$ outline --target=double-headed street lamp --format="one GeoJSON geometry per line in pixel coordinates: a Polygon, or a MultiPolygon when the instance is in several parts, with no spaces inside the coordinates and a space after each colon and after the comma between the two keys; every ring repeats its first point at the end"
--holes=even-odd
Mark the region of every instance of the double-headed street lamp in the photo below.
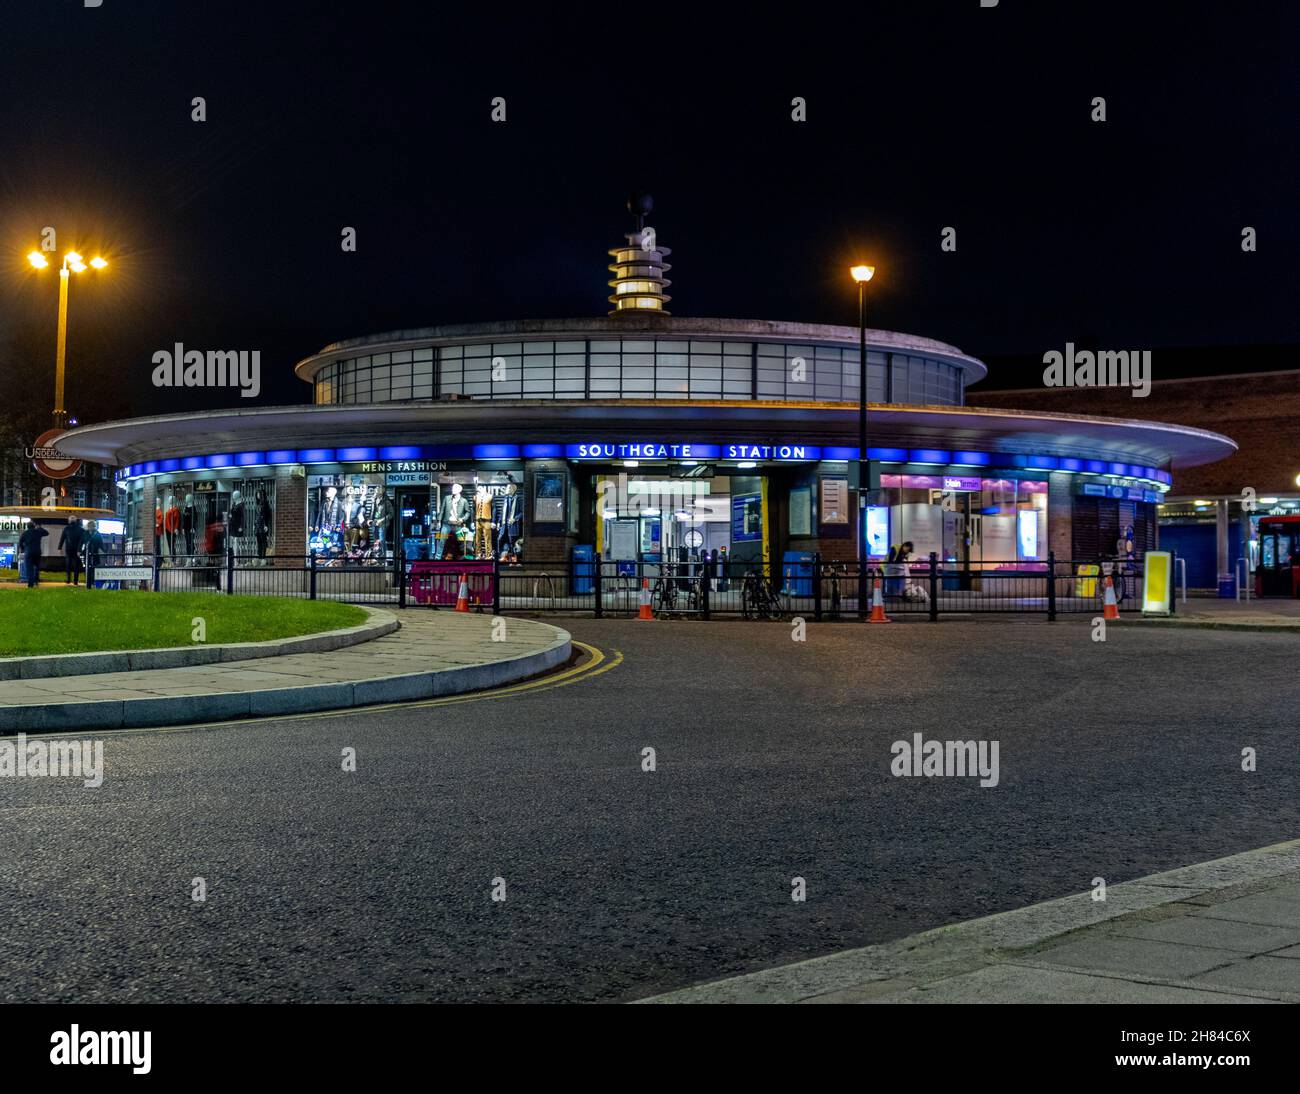
{"type": "MultiPolygon", "coordinates": [[[[65,254],[60,272],[60,282],[57,339],[55,405],[53,414],[54,426],[58,429],[65,428],[67,421],[67,413],[64,404],[64,392],[68,291],[69,282],[71,274],[84,272],[88,266],[101,271],[109,264],[101,257],[92,258],[88,264],[74,250],[65,254]]],[[[39,270],[49,267],[49,260],[40,251],[32,251],[27,257],[32,266],[39,270]]]]}
{"type": "Polygon", "coordinates": [[[867,364],[865,310],[865,286],[874,277],[875,267],[868,265],[856,265],[849,270],[858,287],[859,321],[860,375],[859,400],[859,456],[858,465],[859,535],[866,535],[861,526],[861,512],[866,506],[870,485],[867,446],[867,364]]]}

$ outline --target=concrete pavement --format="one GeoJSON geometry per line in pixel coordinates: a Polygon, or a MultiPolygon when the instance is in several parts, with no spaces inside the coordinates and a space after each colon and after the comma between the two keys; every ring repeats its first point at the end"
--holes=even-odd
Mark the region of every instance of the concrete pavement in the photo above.
{"type": "Polygon", "coordinates": [[[641,1001],[673,1003],[876,1003],[1175,1003],[1300,1002],[1300,839],[1257,850],[1110,886],[1101,902],[1091,891],[918,934],[887,944],[868,947],[689,988],[641,1001]]]}
{"type": "Polygon", "coordinates": [[[181,667],[0,681],[0,732],[34,732],[186,724],[221,719],[326,710],[454,694],[498,686],[547,671],[567,661],[572,651],[568,632],[533,620],[503,619],[495,625],[493,616],[412,609],[396,613],[402,629],[347,648],[289,655],[250,662],[201,664],[181,667]]]}
{"type": "Polygon", "coordinates": [[[1300,600],[1276,598],[1262,600],[1240,601],[1229,599],[1193,598],[1184,603],[1179,601],[1176,613],[1170,617],[1142,616],[1138,610],[1122,611],[1123,621],[1136,621],[1147,624],[1269,631],[1275,630],[1300,629],[1300,600]]]}

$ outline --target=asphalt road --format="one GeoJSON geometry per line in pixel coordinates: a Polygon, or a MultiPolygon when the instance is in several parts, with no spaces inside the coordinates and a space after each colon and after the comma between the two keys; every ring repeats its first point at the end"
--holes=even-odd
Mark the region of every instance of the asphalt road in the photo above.
{"type": "Polygon", "coordinates": [[[1113,883],[1300,835],[1297,681],[1300,635],[1111,628],[1106,643],[1091,642],[1087,619],[1055,623],[1001,621],[812,626],[802,644],[781,624],[561,620],[578,639],[626,658],[608,672],[561,687],[459,704],[106,737],[106,781],[95,791],[68,779],[0,779],[0,999],[64,1001],[401,1000],[417,1001],[626,1000],[1086,890],[1098,875],[1113,883]],[[1001,782],[892,777],[890,744],[915,732],[937,738],[998,740],[1001,782]],[[1241,748],[1258,749],[1258,771],[1241,771],[1241,748]],[[807,901],[791,901],[792,877],[806,878],[807,901]],[[357,773],[341,771],[344,747],[357,749],[357,773]],[[191,900],[192,878],[206,878],[207,902],[191,900]],[[656,749],[657,771],[642,771],[644,747],[656,749]],[[490,899],[496,877],[505,878],[505,901],[490,899]]]}

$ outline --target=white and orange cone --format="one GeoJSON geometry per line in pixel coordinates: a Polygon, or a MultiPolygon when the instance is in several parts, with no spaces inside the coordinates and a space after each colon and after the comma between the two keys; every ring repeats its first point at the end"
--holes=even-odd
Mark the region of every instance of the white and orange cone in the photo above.
{"type": "Polygon", "coordinates": [[[648,583],[648,579],[644,578],[641,591],[639,595],[639,607],[638,620],[654,620],[648,583]]]}
{"type": "Polygon", "coordinates": [[[873,624],[893,622],[886,615],[882,595],[882,585],[880,577],[876,577],[874,583],[871,612],[868,621],[873,624]]]}
{"type": "Polygon", "coordinates": [[[1108,573],[1105,577],[1103,618],[1107,620],[1119,620],[1120,616],[1114,588],[1112,576],[1108,573]]]}
{"type": "Polygon", "coordinates": [[[470,611],[469,600],[469,593],[466,574],[461,574],[457,598],[454,610],[458,612],[468,613],[470,611]]]}

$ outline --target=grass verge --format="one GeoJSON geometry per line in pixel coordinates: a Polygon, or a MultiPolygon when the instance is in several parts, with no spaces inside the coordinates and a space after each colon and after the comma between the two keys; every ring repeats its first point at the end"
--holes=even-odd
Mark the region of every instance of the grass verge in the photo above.
{"type": "Polygon", "coordinates": [[[37,589],[0,588],[0,656],[22,656],[187,646],[201,640],[210,644],[266,641],[359,625],[367,616],[360,607],[329,601],[311,601],[264,597],[228,596],[215,593],[158,593],[130,590],[97,590],[42,583],[37,589]]]}

